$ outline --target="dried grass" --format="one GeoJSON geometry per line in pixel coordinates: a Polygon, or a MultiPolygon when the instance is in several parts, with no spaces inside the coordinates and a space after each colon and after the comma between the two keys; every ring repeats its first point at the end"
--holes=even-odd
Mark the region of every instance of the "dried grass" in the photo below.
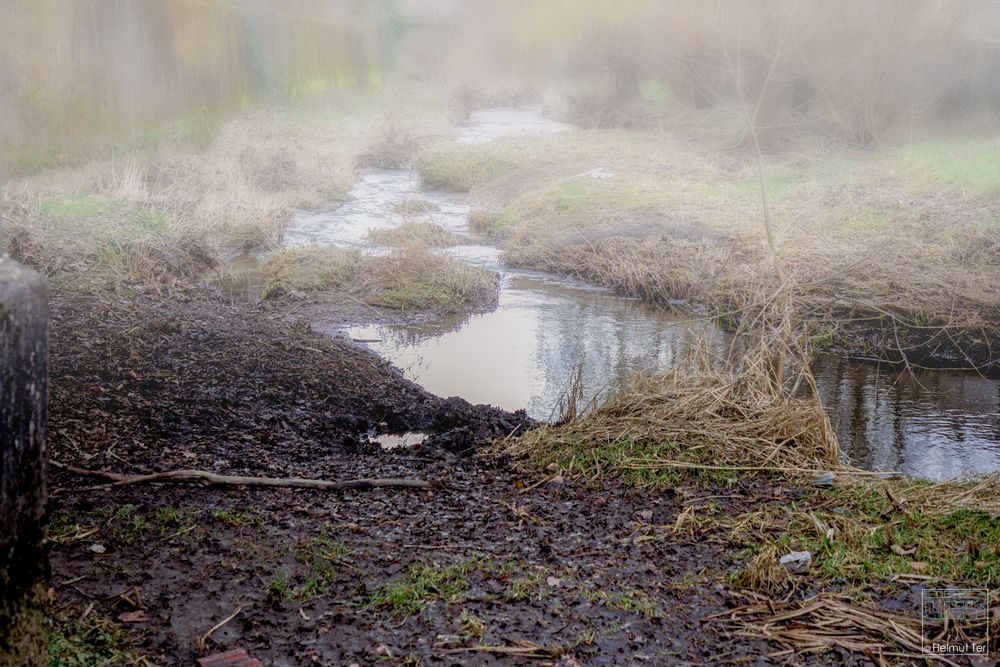
{"type": "Polygon", "coordinates": [[[436,247],[447,247],[461,244],[461,238],[437,224],[425,222],[405,222],[396,227],[379,230],[374,230],[369,233],[369,240],[376,245],[401,247],[413,245],[436,247]]]}
{"type": "Polygon", "coordinates": [[[298,292],[310,292],[336,289],[351,281],[355,281],[364,261],[364,257],[359,251],[326,246],[313,247],[287,248],[271,254],[263,261],[262,269],[265,276],[261,295],[264,300],[272,300],[298,292]]]}
{"type": "Polygon", "coordinates": [[[377,287],[375,293],[366,299],[371,305],[402,310],[427,309],[445,313],[457,313],[473,308],[485,308],[494,306],[497,302],[499,293],[499,282],[496,274],[481,268],[471,266],[463,262],[418,245],[411,245],[384,256],[371,258],[371,275],[377,287]]]}
{"type": "Polygon", "coordinates": [[[293,209],[316,207],[348,188],[356,180],[358,156],[374,144],[400,144],[400,137],[429,136],[447,126],[447,112],[427,88],[402,88],[399,99],[386,100],[374,92],[362,96],[340,91],[335,98],[314,101],[307,106],[279,110],[251,111],[225,124],[211,145],[200,149],[189,145],[169,144],[72,167],[54,169],[5,183],[0,199],[17,203],[18,210],[8,214],[0,250],[9,249],[51,271],[108,268],[96,259],[95,247],[104,243],[102,232],[111,231],[110,239],[128,246],[128,252],[113,250],[127,264],[136,264],[138,271],[115,269],[112,274],[130,273],[135,280],[150,272],[142,264],[157,265],[170,255],[167,265],[188,266],[185,249],[197,247],[196,258],[213,258],[239,251],[272,249],[280,243],[293,209]],[[141,240],[121,235],[106,220],[82,219],[73,234],[62,234],[46,221],[39,204],[47,200],[90,195],[110,200],[127,209],[156,211],[168,221],[166,228],[141,240]],[[371,113],[361,116],[357,110],[371,107],[371,113]],[[406,102],[409,113],[398,112],[406,102]]]}
{"type": "Polygon", "coordinates": [[[664,375],[641,375],[613,390],[603,404],[591,407],[565,423],[533,430],[518,438],[499,443],[497,449],[532,468],[542,469],[557,466],[566,474],[592,479],[613,476],[639,483],[661,486],[676,483],[678,472],[738,472],[748,474],[765,471],[798,475],[815,475],[839,466],[839,447],[819,400],[807,366],[797,356],[793,365],[781,361],[787,356],[774,354],[781,340],[758,340],[753,349],[719,360],[710,358],[707,345],[697,346],[688,359],[664,375]],[[775,373],[776,366],[796,369],[784,379],[775,373]]]}
{"type": "Polygon", "coordinates": [[[902,614],[897,611],[884,611],[852,604],[832,595],[821,595],[802,602],[777,602],[758,597],[756,601],[725,613],[727,623],[735,628],[735,635],[758,638],[764,637],[785,647],[784,651],[773,653],[774,657],[788,653],[821,653],[835,647],[876,656],[900,656],[919,657],[922,651],[921,619],[902,614]]]}
{"type": "Polygon", "coordinates": [[[478,208],[470,211],[468,215],[468,226],[471,231],[478,234],[490,234],[496,231],[497,224],[499,220],[499,215],[494,211],[487,209],[478,208]]]}

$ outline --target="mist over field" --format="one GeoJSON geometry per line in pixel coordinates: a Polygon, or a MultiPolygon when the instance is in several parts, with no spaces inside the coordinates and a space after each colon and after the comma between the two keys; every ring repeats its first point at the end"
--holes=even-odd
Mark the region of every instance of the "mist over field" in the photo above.
{"type": "Polygon", "coordinates": [[[994,0],[78,0],[2,0],[0,13],[0,231],[0,665],[305,665],[916,664],[940,658],[967,665],[992,650],[1000,562],[1000,3],[994,0]]]}

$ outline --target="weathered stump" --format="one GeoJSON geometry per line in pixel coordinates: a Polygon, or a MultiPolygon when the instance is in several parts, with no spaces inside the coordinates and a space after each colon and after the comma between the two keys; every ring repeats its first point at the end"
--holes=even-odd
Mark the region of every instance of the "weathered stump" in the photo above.
{"type": "Polygon", "coordinates": [[[46,529],[45,445],[47,416],[48,296],[46,282],[43,277],[0,254],[0,667],[31,667],[47,665],[47,641],[44,620],[44,610],[49,576],[48,559],[44,544],[46,529]]]}

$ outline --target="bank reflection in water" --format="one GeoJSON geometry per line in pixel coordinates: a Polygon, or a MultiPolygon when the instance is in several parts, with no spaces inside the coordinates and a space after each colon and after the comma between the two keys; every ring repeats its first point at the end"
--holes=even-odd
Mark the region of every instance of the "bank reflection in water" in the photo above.
{"type": "Polygon", "coordinates": [[[347,331],[352,337],[365,340],[378,339],[370,348],[400,367],[408,376],[436,394],[447,396],[458,395],[474,403],[490,403],[510,410],[525,408],[535,419],[549,419],[557,408],[559,396],[568,388],[574,367],[582,361],[584,385],[587,398],[640,369],[669,368],[698,335],[708,336],[717,347],[723,344],[720,335],[708,324],[670,326],[684,319],[605,291],[521,276],[507,276],[496,311],[472,316],[467,322],[449,321],[427,325],[398,325],[355,328],[347,331]]]}
{"type": "Polygon", "coordinates": [[[852,463],[867,469],[900,471],[909,475],[942,480],[978,472],[1000,470],[1000,382],[971,373],[947,372],[918,372],[916,376],[838,359],[823,358],[813,365],[822,396],[844,452],[852,463]]]}

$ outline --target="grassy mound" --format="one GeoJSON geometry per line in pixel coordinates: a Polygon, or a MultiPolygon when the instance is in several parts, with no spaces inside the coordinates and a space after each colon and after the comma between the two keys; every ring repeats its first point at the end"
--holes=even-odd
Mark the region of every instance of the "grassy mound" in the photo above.
{"type": "Polygon", "coordinates": [[[319,247],[308,247],[286,248],[269,255],[262,265],[266,275],[261,298],[268,300],[273,300],[294,292],[313,292],[340,288],[349,282],[354,283],[365,259],[359,251],[325,246],[319,247]]]}
{"type": "Polygon", "coordinates": [[[354,296],[373,306],[402,310],[431,310],[443,313],[454,313],[495,305],[498,297],[498,280],[496,275],[484,269],[473,267],[423,246],[412,244],[383,256],[368,256],[356,250],[327,247],[287,248],[271,254],[264,262],[265,278],[262,298],[277,299],[298,293],[319,292],[334,290],[354,296]]]}
{"type": "Polygon", "coordinates": [[[373,258],[371,264],[376,290],[367,300],[372,305],[401,310],[433,310],[443,313],[455,313],[470,309],[494,306],[497,302],[499,291],[498,277],[488,270],[471,266],[423,247],[411,245],[386,256],[373,258]]]}
{"type": "Polygon", "coordinates": [[[436,247],[446,247],[456,245],[461,242],[461,238],[434,223],[420,222],[405,222],[396,227],[380,230],[374,230],[369,233],[369,240],[376,245],[403,247],[413,245],[436,247]]]}
{"type": "MultiPolygon", "coordinates": [[[[641,487],[668,488],[703,473],[712,478],[729,478],[735,473],[782,472],[798,475],[818,475],[838,466],[839,448],[825,414],[814,393],[806,398],[795,396],[785,383],[776,382],[771,371],[773,359],[762,347],[738,368],[715,370],[693,356],[687,364],[667,374],[638,376],[631,382],[614,390],[604,403],[559,424],[536,429],[501,445],[501,451],[535,470],[559,469],[565,474],[592,480],[616,478],[641,487]]],[[[809,378],[805,370],[797,385],[809,378]]]]}

